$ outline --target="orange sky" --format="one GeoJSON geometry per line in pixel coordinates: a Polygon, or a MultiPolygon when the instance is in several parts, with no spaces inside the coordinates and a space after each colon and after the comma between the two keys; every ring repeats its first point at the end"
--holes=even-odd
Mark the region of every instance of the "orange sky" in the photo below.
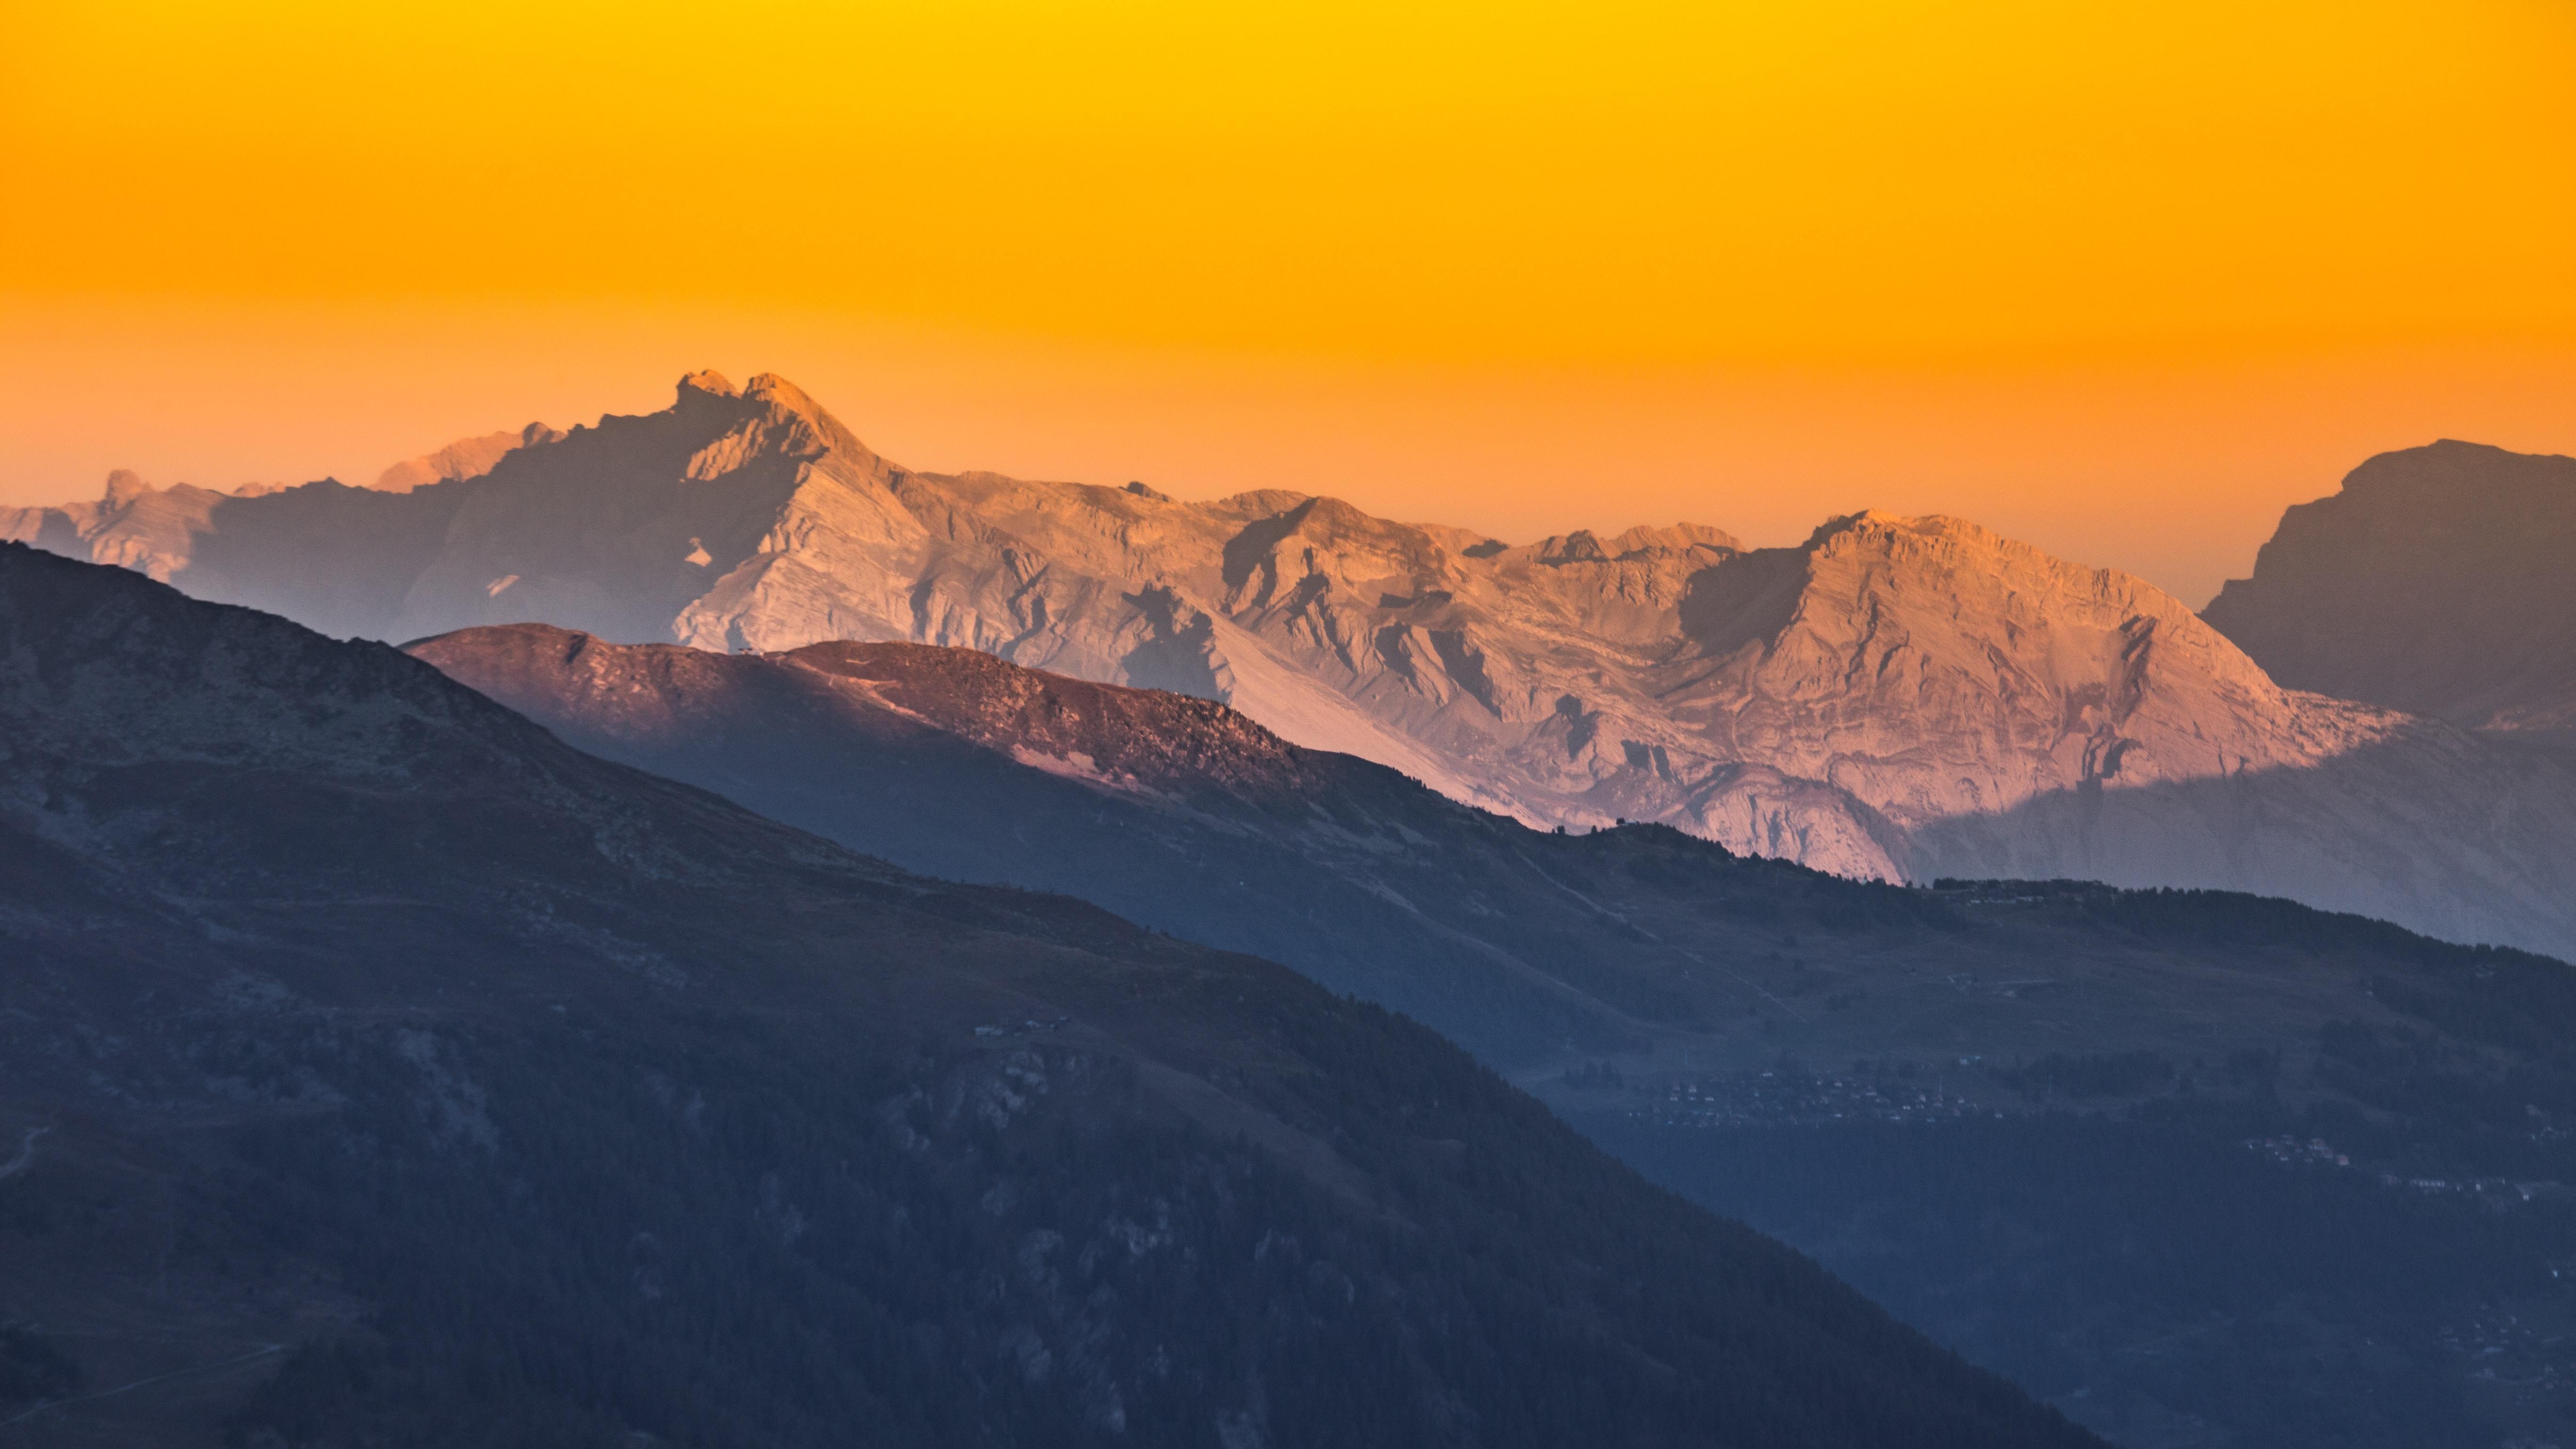
{"type": "Polygon", "coordinates": [[[687,367],[792,375],[887,452],[912,464],[1153,483],[1189,497],[1263,484],[1337,492],[1377,512],[1470,523],[1508,536],[1688,516],[1774,543],[1857,506],[1962,513],[2085,561],[2132,567],[2196,602],[2245,564],[2282,504],[2318,494],[2369,451],[2447,435],[2576,452],[2576,7],[2557,0],[2077,7],[2060,3],[1724,5],[950,4],[0,4],[0,502],[87,495],[111,465],[204,483],[363,475],[464,432],[657,407],[687,367]]]}

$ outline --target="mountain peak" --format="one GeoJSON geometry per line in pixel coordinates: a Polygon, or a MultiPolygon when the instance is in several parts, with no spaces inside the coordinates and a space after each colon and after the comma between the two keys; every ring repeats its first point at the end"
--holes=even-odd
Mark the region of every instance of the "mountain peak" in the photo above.
{"type": "Polygon", "coordinates": [[[102,500],[104,506],[110,510],[122,509],[144,495],[155,491],[152,485],[133,470],[119,468],[107,474],[102,500]]]}
{"type": "Polygon", "coordinates": [[[1683,552],[1696,547],[1741,552],[1744,546],[1738,538],[1713,526],[1688,522],[1678,522],[1668,526],[1636,525],[1605,541],[1604,545],[1614,557],[1661,551],[1683,552]]]}
{"type": "Polygon", "coordinates": [[[1889,539],[1901,536],[1957,539],[1981,544],[2004,545],[2010,541],[1969,520],[1943,514],[1907,515],[1872,507],[1826,520],[1816,528],[1804,546],[1811,550],[1827,547],[1839,540],[1889,539]]]}
{"type": "Polygon", "coordinates": [[[828,417],[826,410],[806,392],[782,376],[774,373],[764,373],[753,376],[743,395],[749,399],[797,413],[812,418],[828,417]]]}
{"type": "MultiPolygon", "coordinates": [[[[2557,890],[2539,878],[2411,888],[2413,861],[2485,838],[2465,824],[2436,841],[2387,806],[2364,752],[2462,776],[2440,790],[2461,799],[2491,784],[2492,767],[2389,713],[2288,692],[2180,602],[2129,575],[2065,561],[1957,518],[1860,511],[1829,521],[1799,547],[1744,550],[1705,526],[1576,533],[1508,549],[1469,531],[1380,520],[1338,498],[1285,490],[1174,504],[1111,488],[892,468],[786,379],[756,375],[747,391],[703,372],[682,381],[674,405],[520,453],[483,483],[400,499],[340,488],[251,501],[177,489],[151,493],[97,528],[92,509],[0,518],[0,531],[181,581],[200,596],[264,604],[334,631],[404,639],[538,618],[613,640],[772,653],[842,639],[960,645],[1097,683],[1158,686],[1228,703],[1290,743],[1367,756],[1459,797],[1545,825],[1657,819],[1728,845],[1860,876],[2109,874],[2126,860],[2129,883],[2254,886],[2346,906],[2362,891],[2381,913],[2448,932],[2466,914],[2519,920],[2514,940],[2557,943],[2526,906],[2557,890]],[[2306,824],[2294,842],[2248,835],[2259,815],[2203,817],[2203,805],[2268,772],[2261,790],[2306,824]],[[2384,850],[2385,870],[2338,855],[2356,830],[2384,850]]],[[[2399,555],[2457,543],[2475,557],[2526,559],[2535,579],[2573,580],[2558,534],[2407,506],[2381,531],[2399,555]]],[[[2541,679],[2556,654],[2483,652],[2541,679]]],[[[2417,464],[2494,455],[2448,444],[2408,454],[2417,464]]],[[[2576,462],[2520,460],[2553,479],[2576,462]]]]}
{"type": "Polygon", "coordinates": [[[2559,455],[2519,454],[2497,446],[2443,438],[2429,444],[2377,454],[2346,474],[2338,497],[2377,500],[2415,499],[2436,506],[2456,500],[2478,510],[2498,496],[2537,489],[2543,495],[2576,487],[2576,461],[2559,455]]]}
{"type": "Polygon", "coordinates": [[[683,376],[677,386],[678,402],[685,404],[693,393],[719,398],[733,398],[740,395],[740,390],[728,379],[718,372],[709,369],[694,371],[683,376]]]}
{"type": "Polygon", "coordinates": [[[561,440],[567,434],[534,420],[520,429],[461,438],[435,451],[391,465],[370,486],[375,492],[405,493],[444,482],[458,481],[485,476],[511,451],[561,440]]]}

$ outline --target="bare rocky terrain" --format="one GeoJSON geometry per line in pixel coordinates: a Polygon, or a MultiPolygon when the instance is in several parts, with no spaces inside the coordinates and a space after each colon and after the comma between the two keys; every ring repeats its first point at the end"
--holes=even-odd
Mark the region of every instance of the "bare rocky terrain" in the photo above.
{"type": "Polygon", "coordinates": [[[2576,764],[2561,750],[2283,687],[2219,631],[2139,579],[2067,563],[1955,519],[1859,514],[1828,522],[1799,547],[1749,550],[1715,527],[1676,525],[1509,544],[1456,529],[1378,520],[1334,498],[1268,491],[1191,504],[1152,491],[913,472],[881,458],[789,382],[762,376],[745,389],[701,373],[660,414],[616,418],[508,451],[483,475],[389,494],[323,483],[253,500],[150,492],[0,521],[9,534],[78,556],[134,566],[200,596],[270,608],[330,633],[402,641],[480,624],[542,621],[620,643],[672,642],[718,651],[778,651],[833,639],[969,646],[1033,668],[1220,699],[1289,741],[1382,762],[1457,799],[1541,825],[1663,821],[1733,848],[1885,881],[2008,876],[2250,890],[2376,915],[2449,938],[2576,951],[2576,764]]]}

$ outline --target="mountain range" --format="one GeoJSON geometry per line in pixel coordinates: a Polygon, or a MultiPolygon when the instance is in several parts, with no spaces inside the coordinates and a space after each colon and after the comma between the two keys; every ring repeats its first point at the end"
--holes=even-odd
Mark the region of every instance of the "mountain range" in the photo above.
{"type": "Polygon", "coordinates": [[[1034,672],[967,648],[841,642],[761,655],[609,642],[545,625],[477,628],[414,643],[407,651],[586,751],[719,792],[764,814],[941,878],[1066,891],[1171,934],[1282,960],[1335,990],[1399,1008],[1473,1050],[1641,1169],[1789,1237],[1938,1337],[2125,1445],[2402,1446],[2544,1430],[2558,1397],[2502,1407],[2473,1397],[2471,1375],[2444,1345],[2461,1318],[2511,1316],[2542,1336],[2570,1326],[2567,1296],[2544,1289],[2576,1169],[2560,1146],[2576,1097],[2562,1044],[2576,1027],[2576,991],[2562,962],[2432,942],[2381,923],[2242,896],[1965,880],[1908,890],[1730,852],[1661,824],[1550,832],[1458,804],[1384,766],[1289,744],[1222,704],[1034,672]],[[2287,1136],[2336,1144],[2341,1181],[2311,1181],[2243,1148],[2287,1136]],[[2415,1179],[2519,1184],[2446,1210],[2409,1201],[2415,1179]]]}
{"type": "Polygon", "coordinates": [[[667,411],[524,437],[479,473],[391,492],[321,483],[254,498],[118,483],[101,503],[0,516],[0,530],[66,554],[138,568],[201,597],[268,608],[329,633],[401,641],[478,625],[540,621],[612,641],[769,653],[837,639],[959,645],[1064,675],[1222,700],[1287,741],[1375,760],[1464,802],[1546,826],[1657,820],[1733,848],[1881,881],[2013,876],[2248,890],[2376,915],[2449,938],[2576,954],[2576,762],[2557,744],[2282,686],[2213,624],[2137,578],[2069,564],[1955,519],[1853,514],[1791,548],[1749,549],[1718,529],[1688,524],[1506,544],[1463,529],[1381,521],[1333,498],[1272,490],[1189,504],[1154,491],[915,472],[886,461],[789,382],[692,375],[667,411]]]}
{"type": "MultiPolygon", "coordinates": [[[[1682,1191],[1786,1233],[1941,1337],[2131,1444],[2398,1445],[2548,1427],[2555,1397],[2497,1406],[2449,1366],[2455,1323],[2506,1315],[2545,1334],[2570,1306],[2534,1283],[2561,1231],[2576,1003],[2564,966],[2243,897],[1984,882],[1910,891],[1741,856],[1660,825],[1547,833],[1455,804],[1383,767],[1291,745],[1213,702],[1046,676],[964,649],[842,644],[750,657],[503,626],[385,651],[182,597],[127,574],[0,548],[8,939],[0,1131],[22,1145],[0,1174],[0,1393],[106,1443],[173,1442],[214,1422],[295,1444],[364,1435],[490,1442],[807,1437],[820,1405],[986,1434],[1361,1443],[1343,1421],[1279,1409],[1302,1364],[1342,1386],[1353,1369],[1291,1336],[1222,1336],[1273,1374],[1171,1348],[1174,1303],[1194,1335],[1280,1290],[1266,1279],[1155,1277],[1164,1232],[1187,1260],[1251,1241],[1219,1184],[1238,1180],[1291,1224],[1301,1284],[1427,1271],[1333,1214],[1380,1212],[1475,1248],[1390,1309],[1454,1301],[1490,1327],[1468,1357],[1517,1364],[1513,1393],[1457,1380],[1445,1347],[1405,1361],[1391,1442],[1440,1442],[1464,1404],[1487,1442],[1565,1442],[1555,1370],[1605,1374],[1544,1303],[1649,1334],[1668,1311],[1548,1276],[1632,1262],[1728,1335],[1788,1352],[1861,1418],[1806,1425],[1761,1353],[1720,1366],[1756,1442],[2012,1442],[2045,1429],[1760,1241],[1666,1209],[1431,1035],[1283,975],[1041,894],[925,879],[566,746],[579,742],[970,879],[1124,887],[1139,915],[1227,943],[1260,938],[1342,989],[1389,993],[1508,1062],[1567,1119],[1682,1191]],[[2288,1132],[2362,1155],[2346,1182],[2309,1182],[2235,1146],[2288,1132]],[[2411,1207],[2397,1181],[2509,1173],[2528,1206],[2411,1207]],[[715,1330],[733,1345],[710,1377],[669,1356],[715,1330]],[[426,670],[427,661],[540,716],[549,731],[426,670]],[[906,1221],[973,1225],[916,1245],[906,1221]],[[837,1351],[785,1349],[827,1323],[837,1351]],[[2137,1123],[2062,1113],[2108,1100],[2137,1123]]],[[[1611,1441],[1699,1409],[1638,1387],[1611,1441]]]]}
{"type": "Polygon", "coordinates": [[[1269,965],[1147,932],[1068,898],[921,879],[683,786],[593,758],[404,655],[9,544],[0,554],[0,929],[0,1126],[19,1150],[0,1170],[0,1422],[78,1443],[823,1444],[1418,1444],[2081,1445],[2090,1437],[1920,1338],[1788,1250],[1649,1187],[1430,1032],[1269,965]]]}
{"type": "Polygon", "coordinates": [[[928,875],[1075,894],[1159,930],[1282,961],[1333,988],[1401,1009],[1523,1076],[1602,1056],[1752,1067],[1787,1049],[1829,1060],[1960,1050],[1996,1058],[2055,1050],[2286,1051],[2297,1066],[2326,1019],[2390,1020],[2369,986],[2414,949],[2363,945],[2318,921],[2319,957],[2232,983],[2228,964],[2012,904],[2010,888],[1955,882],[1935,892],[1848,879],[1726,849],[1658,824],[1551,833],[1462,805],[1382,765],[1286,742],[1230,707],[1184,695],[1069,680],[951,646],[833,643],[762,655],[727,655],[675,645],[616,645],[548,625],[475,628],[414,643],[406,651],[587,752],[714,791],[760,813],[928,875]]]}
{"type": "MultiPolygon", "coordinates": [[[[465,439],[357,489],[158,490],[120,473],[98,503],[0,517],[43,546],[386,640],[472,690],[442,705],[517,743],[479,754],[418,719],[423,676],[309,669],[312,637],[143,592],[52,639],[62,614],[25,609],[21,833],[71,848],[78,871],[31,847],[10,928],[54,971],[14,1019],[59,1050],[0,1090],[1,1188],[90,1234],[19,1246],[79,1266],[0,1282],[0,1399],[153,1379],[171,1362],[245,1434],[413,1433],[494,1340],[463,1320],[388,1318],[516,1233],[588,1266],[569,1306],[520,1305],[551,1339],[507,1402],[549,1442],[697,1414],[791,1438],[802,1388],[742,1367],[729,1390],[648,1391],[576,1365],[584,1344],[637,1331],[600,1276],[666,1292],[673,1263],[702,1258],[805,1302],[889,1301],[840,1266],[752,1265],[708,1220],[808,1221],[829,1185],[705,1176],[583,1081],[757,1037],[718,1063],[746,1110],[869,1159],[838,1117],[904,1092],[978,1113],[973,1053],[1015,1051],[988,1081],[1063,1109],[1013,1150],[1049,1165],[1044,1192],[1123,1199],[1140,1169],[1081,1170],[1117,1131],[1230,1131],[1304,1172],[1322,1136],[1379,1209],[1422,1186],[1387,1163],[1489,1139],[1410,1133],[1370,1158],[1223,1062],[1259,1048],[1214,986],[1118,1036],[1142,1092],[1071,1092],[1051,1058],[1110,1011],[1097,963],[1272,960],[1438,1028],[1648,1175],[1809,1250],[1920,1328],[2132,1449],[2215,1442],[2351,1446],[2554,1435],[2572,1423],[2540,1340],[2576,1321],[2557,1283],[2576,1104],[2566,967],[2241,895],[2126,891],[2037,875],[2257,886],[2475,939],[2554,941],[2569,758],[2544,709],[2400,709],[2282,687],[2229,637],[2302,589],[2236,584],[2204,621],[2136,580],[2067,565],[1954,520],[1851,516],[1793,549],[1753,550],[1699,525],[1508,545],[1290,493],[1182,504],[1154,492],[916,474],[884,462],[785,382],[696,376],[666,413],[465,439]],[[74,1206],[157,1195],[207,1245],[180,1336],[126,1285],[89,1328],[62,1316],[139,1249],[74,1206]],[[534,1219],[455,1196],[441,1165],[484,1130],[563,1158],[510,1179],[586,1211],[534,1219]],[[692,1197],[616,1254],[581,1238],[634,1195],[590,1145],[611,1142],[692,1197]],[[587,876],[580,831],[612,844],[699,839],[721,878],[647,857],[629,888],[587,876]],[[858,1007],[800,977],[856,941],[905,963],[858,1007]],[[580,962],[640,971],[662,1016],[626,1014],[580,962]],[[385,1214],[436,1252],[346,1230],[348,1202],[408,1203],[385,1214]],[[315,905],[362,886],[349,907],[398,942],[384,962],[315,905]],[[150,963],[233,975],[110,1000],[150,963]],[[491,962],[454,1018],[431,960],[491,962]],[[1020,992],[969,1029],[923,1005],[1020,992]],[[1082,958],[1043,993],[997,962],[1082,958]],[[643,812],[598,817],[563,780],[643,812]],[[425,1364],[408,1395],[384,1389],[391,1362],[425,1364]],[[342,1159],[396,1143],[374,1178],[342,1159]],[[317,752],[285,717],[340,730],[317,752]]],[[[982,1434],[1151,1420],[1239,1443],[1315,1438],[1252,1392],[1152,1397],[1087,1319],[1044,1294],[999,1319],[938,1325],[1031,1392],[978,1420],[982,1434]]],[[[1402,1075],[1268,993],[1242,990],[1263,1031],[1300,1021],[1289,1081],[1402,1075]]],[[[1042,1180],[976,1177],[994,1149],[905,1111],[940,1179],[1009,1202],[1042,1180]]],[[[901,1306],[934,1303],[1030,1243],[997,1230],[953,1249],[901,1306]]],[[[2355,533],[2286,526],[2256,574],[2349,569],[2355,533]]],[[[2553,463],[2445,445],[2373,461],[2364,474],[2450,457],[2458,491],[2553,463]]],[[[1589,1183],[1578,1145],[1496,1137],[1494,1159],[1589,1183]]],[[[1562,1295],[1508,1250],[1504,1282],[1460,1271],[1467,1300],[1562,1295]]],[[[1544,1215],[1499,1225],[1448,1199],[1461,1235],[1531,1245],[1564,1231],[1544,1215]]],[[[117,597],[8,552],[28,599],[117,597]]],[[[923,1413],[1009,1377],[876,1400],[923,1413]]],[[[2547,599],[2536,564],[2485,611],[2547,599]]],[[[181,1422],[174,1389],[114,1401],[181,1422]]],[[[1341,1106],[1410,1121],[1403,1091],[1341,1106]]],[[[1150,1290],[1083,1271],[1092,1302],[1150,1290]]],[[[2526,696],[2549,680],[2544,649],[2510,676],[2526,696]]],[[[1458,1400],[1435,1364],[1406,1391],[1458,1400]]],[[[955,1202],[912,1192],[902,1210],[953,1217],[955,1202]]]]}

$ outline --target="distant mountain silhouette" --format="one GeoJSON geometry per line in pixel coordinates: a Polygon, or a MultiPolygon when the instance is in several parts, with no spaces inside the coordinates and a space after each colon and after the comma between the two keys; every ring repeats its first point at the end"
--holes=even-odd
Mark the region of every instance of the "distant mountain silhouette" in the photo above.
{"type": "Polygon", "coordinates": [[[2284,683],[2478,727],[2527,730],[2576,729],[2576,489],[2576,458],[2517,454],[2477,444],[2447,441],[2372,458],[2349,474],[2338,494],[2288,509],[2248,579],[2230,581],[2206,610],[2206,618],[2284,683]]]}
{"type": "Polygon", "coordinates": [[[200,596],[271,608],[329,632],[401,640],[482,624],[542,621],[615,641],[772,651],[835,639],[963,645],[1062,674],[1217,698],[1293,742],[1374,759],[1463,801],[1541,824],[1660,820],[1730,847],[1880,880],[2002,873],[2278,893],[2447,935],[2576,952],[2576,783],[2437,723],[2282,688],[2188,607],[2132,577],[2071,565],[1958,520],[1861,514],[1829,522],[1798,548],[1751,550],[1701,525],[1570,534],[1514,548],[1460,529],[1388,523],[1332,498],[1272,491],[1186,504],[1152,491],[915,473],[883,460],[789,382],[686,378],[671,409],[512,448],[481,476],[390,495],[320,483],[263,498],[143,496],[17,518],[14,533],[77,555],[132,564],[200,596]],[[2476,867],[2502,849],[2518,853],[2511,870],[2476,867]]]}

